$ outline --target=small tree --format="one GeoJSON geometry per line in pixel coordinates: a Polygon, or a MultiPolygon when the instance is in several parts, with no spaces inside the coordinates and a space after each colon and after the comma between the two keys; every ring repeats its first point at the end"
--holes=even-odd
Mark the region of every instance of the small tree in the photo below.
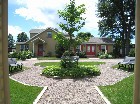
{"type": "Polygon", "coordinates": [[[10,48],[14,47],[14,44],[15,40],[13,38],[12,34],[9,34],[8,37],[8,48],[10,48]]]}
{"type": "Polygon", "coordinates": [[[73,33],[80,30],[85,24],[85,19],[87,18],[83,18],[82,15],[83,14],[85,14],[85,11],[86,9],[84,4],[81,5],[76,7],[75,2],[75,0],[70,0],[70,4],[66,5],[65,9],[63,10],[58,10],[59,17],[63,18],[64,22],[63,24],[62,21],[59,25],[62,29],[63,30],[67,32],[69,36],[68,40],[67,38],[66,40],[68,44],[67,43],[68,47],[68,48],[69,53],[72,45],[73,45],[73,41],[72,37],[74,37],[74,34],[73,33]]]}
{"type": "Polygon", "coordinates": [[[18,34],[17,38],[17,42],[26,42],[28,39],[29,41],[29,39],[26,33],[24,32],[22,32],[18,34]]]}

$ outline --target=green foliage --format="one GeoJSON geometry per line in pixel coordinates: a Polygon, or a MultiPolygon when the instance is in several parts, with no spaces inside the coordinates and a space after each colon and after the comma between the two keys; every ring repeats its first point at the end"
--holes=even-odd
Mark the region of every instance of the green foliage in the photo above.
{"type": "Polygon", "coordinates": [[[73,66],[73,68],[77,67],[78,63],[78,60],[72,60],[71,57],[67,56],[65,56],[61,59],[60,66],[62,68],[72,68],[73,66]]]}
{"type": "Polygon", "coordinates": [[[32,56],[32,52],[28,50],[29,51],[20,51],[19,53],[17,52],[13,52],[9,53],[8,57],[11,58],[17,58],[23,60],[30,59],[32,56]]]}
{"type": "MultiPolygon", "coordinates": [[[[64,40],[65,41],[67,41],[64,43],[68,43],[65,45],[68,46],[68,50],[70,51],[70,49],[74,42],[74,39],[71,38],[75,36],[74,35],[73,33],[80,30],[85,24],[85,18],[82,17],[82,14],[85,14],[85,5],[83,4],[79,6],[76,7],[75,0],[70,0],[70,4],[66,5],[65,9],[63,10],[58,10],[59,17],[63,18],[64,22],[65,23],[60,23],[59,25],[61,29],[67,32],[69,36],[70,37],[66,39],[65,37],[64,40]]],[[[59,38],[60,41],[62,38],[59,38]]],[[[63,43],[62,41],[61,44],[63,43]]]]}
{"type": "Polygon", "coordinates": [[[14,44],[15,40],[13,38],[12,34],[9,34],[8,37],[8,48],[10,48],[14,47],[14,44]]]}
{"type": "Polygon", "coordinates": [[[66,51],[64,47],[59,43],[57,44],[56,45],[55,50],[56,56],[57,58],[61,58],[64,52],[66,51]]]}
{"type": "Polygon", "coordinates": [[[125,46],[126,48],[126,53],[128,56],[130,42],[130,38],[131,40],[135,34],[135,1],[137,0],[129,0],[131,1],[125,0],[99,0],[98,4],[97,8],[98,6],[97,14],[100,19],[100,21],[98,23],[100,34],[100,36],[106,37],[104,36],[110,36],[112,38],[116,38],[114,37],[119,36],[122,43],[121,48],[123,49],[122,52],[124,57],[125,53],[125,46]]]}
{"type": "Polygon", "coordinates": [[[22,32],[18,34],[17,38],[17,42],[26,42],[28,39],[29,41],[29,39],[26,33],[24,32],[22,32]]]}
{"type": "Polygon", "coordinates": [[[134,75],[129,76],[131,77],[126,78],[119,82],[113,85],[103,86],[98,87],[100,88],[100,89],[103,93],[109,100],[111,103],[112,104],[132,104],[133,100],[133,89],[134,79],[134,75]]]}
{"type": "Polygon", "coordinates": [[[80,57],[78,58],[86,58],[86,52],[84,51],[83,51],[76,52],[76,55],[80,57]]]}
{"type": "Polygon", "coordinates": [[[104,53],[100,53],[98,57],[101,59],[110,59],[114,57],[110,54],[104,53]]]}
{"type": "Polygon", "coordinates": [[[135,49],[131,49],[128,56],[133,57],[135,57],[135,49]]]}
{"type": "Polygon", "coordinates": [[[41,87],[30,86],[24,85],[15,81],[14,81],[10,79],[10,98],[11,104],[33,104],[33,102],[39,94],[43,88],[41,87]]]}
{"type": "Polygon", "coordinates": [[[87,66],[81,65],[83,66],[78,66],[76,69],[75,67],[69,68],[61,68],[58,66],[49,66],[45,68],[42,72],[42,74],[46,75],[47,77],[58,76],[62,78],[80,78],[89,76],[93,76],[100,75],[100,71],[97,66],[87,66]]]}

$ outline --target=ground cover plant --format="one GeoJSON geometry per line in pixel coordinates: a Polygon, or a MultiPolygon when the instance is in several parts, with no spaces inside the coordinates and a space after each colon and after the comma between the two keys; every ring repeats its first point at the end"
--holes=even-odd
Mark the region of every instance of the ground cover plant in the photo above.
{"type": "Polygon", "coordinates": [[[52,77],[57,76],[61,78],[80,78],[84,77],[95,76],[100,75],[100,71],[97,65],[104,64],[104,62],[79,62],[79,65],[76,67],[61,68],[60,66],[60,62],[40,62],[42,63],[37,63],[34,65],[40,65],[41,67],[45,67],[43,71],[42,70],[42,74],[48,77],[52,77]]]}
{"type": "Polygon", "coordinates": [[[10,92],[11,104],[33,104],[33,102],[36,98],[43,88],[39,87],[31,86],[24,85],[15,81],[11,79],[10,80],[10,92]]]}
{"type": "MultiPolygon", "coordinates": [[[[114,69],[117,68],[118,70],[118,68],[125,71],[129,71],[129,68],[127,64],[125,69],[125,67],[123,67],[119,68],[119,65],[117,64],[111,67],[114,69]]],[[[133,71],[134,71],[134,69],[130,70],[133,71]]]]}
{"type": "Polygon", "coordinates": [[[134,75],[129,76],[131,77],[126,78],[119,82],[113,85],[103,86],[99,86],[100,89],[103,93],[109,100],[111,103],[112,104],[132,104],[133,98],[133,87],[134,79],[134,75]]]}

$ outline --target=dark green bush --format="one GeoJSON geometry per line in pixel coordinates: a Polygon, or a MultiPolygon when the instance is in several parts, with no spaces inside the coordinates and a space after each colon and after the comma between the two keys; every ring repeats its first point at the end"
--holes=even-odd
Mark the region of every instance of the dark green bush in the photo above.
{"type": "Polygon", "coordinates": [[[80,52],[76,52],[76,55],[80,57],[81,58],[86,58],[86,52],[82,51],[78,51],[80,52]]]}
{"type": "Polygon", "coordinates": [[[63,56],[60,63],[60,67],[62,68],[66,68],[77,67],[77,62],[71,59],[71,57],[67,56],[63,56]]]}
{"type": "Polygon", "coordinates": [[[56,44],[55,49],[56,56],[57,58],[61,58],[64,52],[65,52],[65,48],[60,44],[56,44]]]}
{"type": "Polygon", "coordinates": [[[11,58],[18,58],[18,53],[16,52],[12,52],[8,54],[8,57],[11,58]]]}
{"type": "Polygon", "coordinates": [[[131,49],[128,56],[133,57],[135,57],[135,49],[131,49]]]}
{"type": "Polygon", "coordinates": [[[58,76],[62,78],[80,78],[90,76],[95,76],[100,75],[100,71],[97,66],[93,65],[95,66],[88,66],[80,65],[82,66],[78,66],[76,69],[76,67],[68,68],[61,68],[58,66],[47,66],[42,72],[42,74],[46,75],[48,77],[58,76]]]}

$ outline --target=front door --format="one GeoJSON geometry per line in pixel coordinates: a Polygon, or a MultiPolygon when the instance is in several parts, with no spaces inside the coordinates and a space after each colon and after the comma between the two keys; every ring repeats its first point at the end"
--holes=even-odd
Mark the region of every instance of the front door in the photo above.
{"type": "Polygon", "coordinates": [[[91,44],[87,44],[89,45],[86,45],[86,54],[91,56],[95,56],[95,45],[91,44]]]}
{"type": "Polygon", "coordinates": [[[38,44],[38,56],[43,56],[43,44],[38,44]]]}

